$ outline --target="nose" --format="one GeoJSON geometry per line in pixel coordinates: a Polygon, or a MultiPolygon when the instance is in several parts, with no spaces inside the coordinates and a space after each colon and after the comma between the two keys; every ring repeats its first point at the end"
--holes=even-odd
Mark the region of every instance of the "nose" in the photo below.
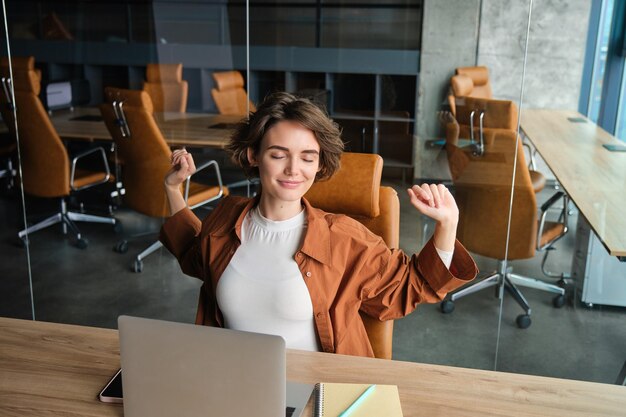
{"type": "Polygon", "coordinates": [[[295,175],[298,171],[299,167],[299,163],[298,158],[289,158],[287,163],[285,167],[285,173],[290,176],[295,175]]]}

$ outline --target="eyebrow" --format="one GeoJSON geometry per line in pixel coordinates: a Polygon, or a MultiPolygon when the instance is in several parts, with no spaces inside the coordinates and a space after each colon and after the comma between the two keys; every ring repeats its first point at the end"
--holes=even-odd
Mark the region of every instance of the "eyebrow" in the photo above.
{"type": "MultiPolygon", "coordinates": [[[[267,148],[268,150],[271,149],[275,149],[284,151],[288,152],[291,150],[288,148],[276,145],[272,145],[267,148]]],[[[308,150],[304,150],[300,153],[314,154],[318,154],[320,153],[316,150],[312,149],[308,150]]]]}

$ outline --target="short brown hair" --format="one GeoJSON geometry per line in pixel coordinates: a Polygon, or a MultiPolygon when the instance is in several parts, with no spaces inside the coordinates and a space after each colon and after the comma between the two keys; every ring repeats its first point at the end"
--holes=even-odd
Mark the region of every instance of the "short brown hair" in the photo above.
{"type": "Polygon", "coordinates": [[[339,126],[329,118],[327,113],[308,99],[298,97],[285,92],[277,92],[267,96],[255,112],[250,114],[249,119],[239,123],[226,148],[235,163],[242,167],[248,177],[257,177],[259,173],[258,167],[251,166],[247,157],[247,149],[251,148],[255,154],[259,152],[262,140],[267,131],[277,123],[284,120],[296,122],[313,132],[320,146],[320,169],[316,176],[316,181],[330,178],[340,168],[340,160],[344,147],[339,126]]]}

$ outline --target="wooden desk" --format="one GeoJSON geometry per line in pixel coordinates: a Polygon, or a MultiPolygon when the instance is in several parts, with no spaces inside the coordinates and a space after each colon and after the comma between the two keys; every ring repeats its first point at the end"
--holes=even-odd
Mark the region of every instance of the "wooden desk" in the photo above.
{"type": "MultiPolygon", "coordinates": [[[[287,354],[287,375],[290,380],[313,383],[323,381],[398,384],[404,416],[458,415],[473,416],[623,416],[626,409],[626,387],[621,386],[458,368],[289,350],[287,354]]],[[[123,409],[117,405],[100,403],[96,398],[99,391],[119,366],[118,332],[114,330],[0,318],[0,416],[123,416],[123,409]]],[[[310,403],[304,415],[311,416],[310,403]]]]}
{"type": "Polygon", "coordinates": [[[610,152],[601,145],[623,143],[586,118],[576,111],[537,109],[523,109],[521,113],[521,128],[536,148],[562,186],[608,251],[611,256],[626,257],[626,218],[624,211],[626,204],[626,152],[610,152]],[[579,118],[586,122],[572,122],[567,118],[579,118]]]}
{"type": "MultiPolygon", "coordinates": [[[[155,118],[160,129],[168,144],[172,146],[180,146],[224,148],[233,132],[232,125],[240,121],[242,117],[195,113],[178,113],[169,112],[165,113],[155,113],[155,118]],[[222,128],[210,128],[217,125],[224,125],[222,128]]],[[[111,141],[112,139],[103,121],[99,120],[75,120],[85,117],[97,117],[101,115],[97,108],[77,108],[73,111],[56,111],[50,118],[59,136],[65,139],[92,141],[96,140],[105,141],[111,141]]]]}

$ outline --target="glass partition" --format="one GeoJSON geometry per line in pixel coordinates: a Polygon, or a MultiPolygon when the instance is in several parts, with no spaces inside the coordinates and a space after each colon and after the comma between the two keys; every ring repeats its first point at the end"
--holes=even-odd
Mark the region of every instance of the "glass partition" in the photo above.
{"type": "MultiPolygon", "coordinates": [[[[547,179],[545,187],[536,193],[538,228],[538,244],[534,246],[535,257],[519,260],[508,253],[513,274],[538,279],[530,288],[520,287],[532,309],[532,324],[522,331],[506,324],[506,316],[518,306],[509,299],[505,299],[497,366],[497,370],[615,384],[625,359],[626,331],[623,325],[626,302],[626,265],[620,255],[624,249],[623,239],[612,236],[624,236],[623,209],[623,191],[626,184],[624,166],[617,153],[604,149],[603,144],[619,145],[620,123],[616,121],[621,100],[619,96],[623,65],[623,3],[610,1],[590,2],[578,1],[564,5],[542,2],[533,3],[521,121],[521,141],[528,146],[523,163],[518,160],[525,154],[519,151],[517,165],[521,170],[528,162],[547,179]]],[[[523,182],[516,174],[513,217],[525,200],[523,182]]],[[[509,245],[522,240],[511,222],[509,245]]]]}
{"type": "MultiPolygon", "coordinates": [[[[173,255],[163,248],[141,255],[154,241],[168,209],[165,200],[136,194],[137,184],[146,190],[150,181],[162,192],[163,175],[157,157],[144,150],[143,170],[154,174],[144,182],[132,178],[135,163],[125,145],[151,131],[152,142],[163,140],[169,150],[185,146],[199,163],[217,160],[222,181],[233,195],[251,195],[255,191],[221,150],[235,123],[270,92],[283,90],[308,97],[323,107],[342,128],[347,151],[380,154],[384,160],[383,184],[397,190],[401,203],[400,248],[409,253],[418,252],[432,235],[435,224],[417,213],[407,199],[406,188],[415,183],[443,183],[450,188],[461,210],[458,238],[474,256],[481,271],[478,285],[439,304],[420,306],[415,313],[395,322],[394,359],[560,376],[558,370],[541,369],[537,357],[562,333],[539,333],[538,340],[528,337],[550,323],[552,330],[573,317],[618,316],[620,310],[573,308],[568,294],[563,309],[551,308],[555,295],[521,288],[532,310],[530,327],[523,316],[527,313],[506,290],[501,276],[489,280],[492,271],[539,277],[540,258],[532,241],[539,206],[553,195],[556,180],[534,151],[532,138],[517,142],[519,108],[575,106],[585,47],[584,34],[571,35],[578,53],[565,55],[564,38],[550,28],[559,14],[576,21],[588,21],[589,12],[582,2],[566,12],[553,5],[534,4],[527,57],[526,45],[530,2],[470,1],[280,1],[266,2],[178,1],[130,2],[6,0],[8,35],[14,69],[23,107],[38,99],[38,109],[22,111],[47,120],[44,124],[18,116],[26,211],[22,211],[19,193],[1,199],[13,229],[6,231],[7,241],[17,237],[24,215],[29,226],[64,210],[82,215],[97,215],[107,223],[78,222],[79,239],[70,225],[65,235],[60,223],[29,233],[26,248],[13,248],[1,266],[17,279],[1,292],[15,299],[1,314],[24,316],[22,304],[29,306],[31,276],[36,319],[112,327],[121,313],[189,322],[194,322],[201,282],[182,273],[173,255]],[[36,187],[48,187],[59,169],[32,162],[28,139],[34,129],[49,129],[36,138],[58,137],[60,145],[45,155],[47,164],[60,151],[67,152],[64,183],[80,188],[77,181],[98,182],[106,160],[111,176],[105,183],[78,191],[58,195],[43,195],[36,187]],[[223,85],[233,84],[250,99],[243,106],[219,101],[223,85]],[[520,355],[517,344],[532,344],[537,354],[520,355]],[[146,90],[151,106],[143,99],[125,91],[146,90]],[[157,201],[151,209],[140,208],[139,200],[157,201]],[[149,123],[136,128],[145,113],[152,114],[149,123]],[[164,107],[185,97],[183,107],[164,107]],[[78,155],[77,168],[72,178],[71,164],[78,155]],[[34,56],[34,67],[22,58],[34,56]]],[[[194,179],[201,187],[216,184],[216,174],[209,168],[194,179]]],[[[557,270],[571,261],[556,255],[550,261],[557,270]]],[[[565,244],[574,237],[575,221],[570,219],[570,233],[558,243],[565,244]]],[[[200,208],[196,214],[202,218],[210,211],[200,208]]]]}
{"type": "MultiPolygon", "coordinates": [[[[242,179],[221,150],[238,117],[221,116],[211,91],[224,87],[212,75],[242,69],[245,78],[245,9],[222,1],[113,2],[97,1],[4,1],[8,31],[2,53],[12,64],[16,101],[22,175],[15,178],[17,192],[5,193],[2,177],[2,210],[8,226],[2,228],[7,248],[3,250],[0,315],[31,317],[29,280],[31,276],[35,318],[39,320],[64,322],[116,328],[118,315],[127,314],[189,322],[194,322],[201,280],[183,275],[174,257],[156,243],[161,224],[170,211],[164,198],[163,177],[168,168],[170,149],[185,147],[194,154],[198,166],[212,160],[217,161],[224,184],[242,179]],[[22,211],[19,186],[23,184],[26,211],[22,211]]],[[[189,197],[191,205],[218,194],[211,187],[219,182],[213,164],[194,176],[189,197]]],[[[195,209],[202,219],[217,200],[195,209]]]]}
{"type": "MultiPolygon", "coordinates": [[[[400,248],[410,254],[418,252],[434,232],[434,224],[420,215],[409,203],[405,188],[415,183],[430,182],[447,184],[465,206],[461,208],[467,228],[476,223],[472,218],[481,214],[473,196],[484,191],[483,199],[488,206],[495,188],[500,196],[498,232],[491,251],[482,252],[478,241],[472,248],[472,231],[464,233],[468,248],[475,254],[481,270],[496,269],[498,262],[488,255],[504,260],[514,160],[516,126],[507,126],[512,131],[500,142],[483,157],[471,154],[479,142],[478,114],[475,115],[475,143],[470,143],[469,110],[459,103],[459,121],[448,106],[450,81],[457,67],[487,66],[494,98],[520,102],[524,46],[516,43],[516,36],[524,35],[528,19],[528,2],[506,11],[491,2],[431,2],[413,1],[359,2],[302,2],[251,3],[250,92],[256,102],[271,91],[284,90],[310,98],[324,107],[341,128],[347,152],[379,153],[384,159],[383,183],[396,189],[400,199],[400,248]],[[514,34],[506,32],[509,25],[520,29],[514,34]],[[298,8],[297,14],[286,14],[287,8],[298,8]],[[274,30],[262,32],[260,22],[274,30]]],[[[493,369],[495,362],[500,304],[492,288],[453,302],[456,309],[451,313],[451,303],[420,306],[414,314],[394,322],[394,359],[493,369]]],[[[493,232],[494,225],[479,218],[486,232],[493,232]]],[[[485,131],[485,141],[493,141],[494,133],[485,131]]]]}
{"type": "MultiPolygon", "coordinates": [[[[29,264],[28,252],[24,250],[17,235],[24,222],[25,216],[23,201],[21,192],[22,186],[18,153],[18,144],[15,134],[15,117],[11,87],[11,75],[4,57],[0,65],[0,75],[2,86],[0,94],[0,113],[2,120],[0,127],[0,237],[2,243],[2,260],[0,264],[0,316],[28,319],[33,318],[32,285],[29,264]]],[[[0,44],[1,56],[5,57],[8,46],[7,29],[7,21],[3,13],[1,26],[2,40],[0,44]]]]}

